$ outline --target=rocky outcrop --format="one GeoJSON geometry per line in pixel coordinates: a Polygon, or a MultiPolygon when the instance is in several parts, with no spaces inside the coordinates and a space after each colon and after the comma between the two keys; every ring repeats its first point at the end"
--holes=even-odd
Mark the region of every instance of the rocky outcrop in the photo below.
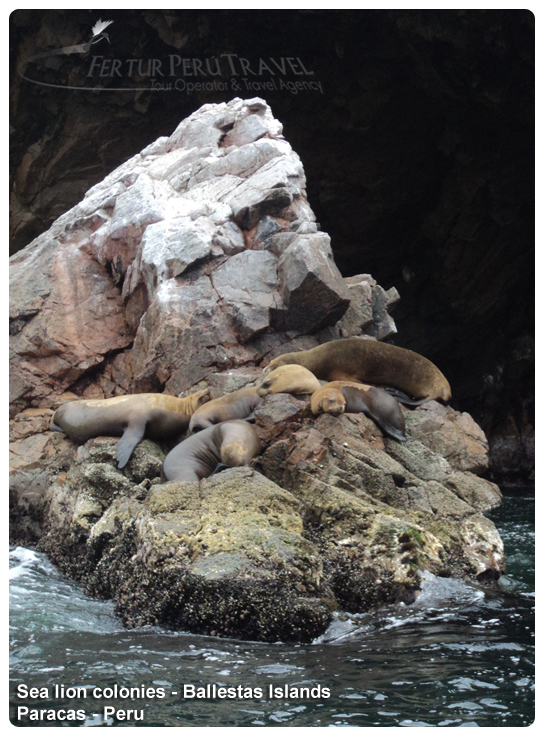
{"type": "Polygon", "coordinates": [[[154,622],[201,632],[268,640],[309,640],[323,631],[336,608],[359,611],[399,599],[411,601],[419,587],[419,570],[483,580],[497,577],[503,570],[502,541],[482,512],[501,501],[497,487],[479,477],[487,467],[487,440],[470,416],[432,402],[405,414],[409,440],[404,445],[383,437],[376,425],[362,415],[312,417],[307,401],[284,395],[270,395],[256,411],[256,427],[263,444],[254,469],[233,469],[198,483],[161,483],[161,466],[166,446],[142,442],[123,471],[116,469],[114,439],[99,438],[79,447],[47,428],[52,411],[66,400],[149,391],[177,394],[210,387],[213,398],[258,381],[263,366],[280,353],[307,348],[340,337],[386,338],[397,331],[389,312],[399,297],[394,289],[385,292],[369,274],[344,279],[335,265],[328,235],[320,231],[306,197],[304,170],[267,105],[261,99],[234,100],[226,104],[207,105],[110,174],[42,235],[11,259],[11,503],[13,540],[41,546],[57,564],[93,593],[114,598],[117,611],[130,626],[154,622]]]}
{"type": "Polygon", "coordinates": [[[53,406],[61,393],[93,373],[94,393],[109,396],[126,392],[128,384],[118,385],[111,370],[129,372],[131,385],[140,391],[167,390],[172,393],[187,390],[216,370],[259,362],[275,344],[288,340],[259,339],[268,329],[293,336],[319,334],[308,341],[310,345],[342,333],[343,323],[339,323],[351,304],[350,333],[385,334],[386,309],[376,304],[394,301],[370,277],[353,298],[357,285],[345,282],[335,265],[328,235],[319,231],[305,196],[305,177],[300,160],[280,134],[281,127],[263,101],[258,99],[206,106],[179,126],[170,138],[159,139],[91,189],[82,202],[56,221],[50,230],[12,258],[11,290],[12,376],[10,399],[13,413],[29,406],[53,406]],[[320,333],[338,323],[336,332],[320,333]]]}
{"type": "MultiPolygon", "coordinates": [[[[303,521],[298,512],[299,502],[294,496],[251,469],[234,469],[199,483],[175,482],[160,484],[147,478],[154,463],[153,444],[143,443],[132,460],[131,480],[115,469],[115,442],[102,440],[90,445],[88,455],[68,473],[62,488],[50,493],[48,512],[50,529],[40,545],[68,574],[79,579],[88,591],[114,599],[116,610],[128,626],[159,623],[196,632],[274,641],[279,639],[310,640],[330,622],[334,598],[323,598],[321,557],[316,547],[303,536],[303,521]],[[108,508],[104,506],[105,494],[110,496],[108,508]]],[[[161,462],[154,468],[159,475],[161,462]]]]}
{"type": "MultiPolygon", "coordinates": [[[[86,76],[92,61],[72,55],[27,62],[31,54],[87,40],[93,19],[84,8],[60,16],[56,10],[15,10],[10,16],[10,254],[49,228],[54,220],[81,200],[88,189],[151,141],[174,130],[179,121],[207,102],[225,101],[245,74],[237,59],[248,59],[254,72],[260,58],[281,61],[296,48],[304,65],[321,84],[321,90],[295,93],[279,88],[279,74],[260,76],[273,110],[290,132],[290,142],[304,160],[313,210],[332,238],[335,260],[344,276],[371,271],[380,284],[394,285],[403,297],[397,310],[398,344],[427,355],[445,372],[452,385],[458,409],[469,411],[483,427],[492,446],[490,475],[495,481],[529,490],[533,484],[534,386],[533,330],[534,300],[533,172],[534,158],[534,14],[528,10],[382,10],[264,10],[259,15],[236,9],[213,13],[204,10],[115,10],[110,31],[112,55],[130,58],[129,39],[140,60],[160,59],[165,66],[172,55],[204,61],[236,48],[237,77],[226,59],[219,78],[229,89],[223,93],[205,85],[189,94],[177,91],[144,92],[137,73],[91,79],[86,76]],[[66,85],[88,87],[89,82],[127,88],[120,92],[67,92],[66,85]],[[31,83],[19,74],[51,86],[31,83]]],[[[256,78],[248,71],[247,80],[255,86],[256,78]]]]}
{"type": "Polygon", "coordinates": [[[197,483],[161,481],[162,448],[146,440],[138,446],[124,471],[116,469],[116,439],[98,438],[77,449],[63,435],[53,434],[49,461],[43,460],[41,480],[20,493],[13,507],[13,521],[20,536],[26,532],[70,576],[75,578],[92,594],[113,598],[116,610],[128,626],[157,623],[196,632],[265,640],[311,640],[326,628],[336,607],[356,613],[400,600],[411,604],[420,588],[420,571],[473,580],[494,580],[504,571],[503,545],[492,522],[481,514],[501,502],[498,487],[477,475],[483,468],[484,436],[468,417],[432,403],[436,417],[443,414],[446,426],[459,424],[452,438],[452,449],[444,456],[445,441],[441,431],[429,432],[431,404],[406,413],[408,440],[403,444],[383,436],[377,426],[361,414],[312,417],[308,400],[280,394],[268,396],[256,411],[256,426],[263,448],[254,468],[233,469],[197,483]],[[474,459],[462,470],[460,457],[472,444],[474,459]],[[429,446],[419,439],[426,434],[429,446]]]}
{"type": "MultiPolygon", "coordinates": [[[[403,444],[382,435],[378,427],[363,415],[348,414],[340,416],[322,415],[315,420],[310,419],[307,404],[288,395],[272,395],[256,412],[256,426],[266,447],[257,463],[266,475],[292,491],[301,500],[308,527],[328,546],[329,566],[335,574],[353,558],[351,578],[390,576],[390,582],[377,582],[386,598],[392,600],[405,590],[418,588],[417,570],[425,567],[436,573],[478,578],[498,577],[504,567],[502,544],[494,525],[480,513],[499,504],[502,497],[497,486],[477,475],[484,470],[485,436],[467,415],[462,415],[432,402],[411,412],[404,407],[408,440],[403,444]],[[445,430],[461,422],[453,432],[450,447],[447,451],[442,431],[428,432],[430,404],[437,414],[443,414],[445,430]],[[379,526],[390,527],[391,540],[378,543],[376,534],[379,526]],[[471,527],[475,533],[473,542],[466,541],[471,527]],[[466,464],[461,466],[461,454],[468,456],[466,464]],[[420,542],[410,542],[409,537],[420,537],[420,542]]],[[[363,603],[352,600],[352,610],[363,603]]]]}

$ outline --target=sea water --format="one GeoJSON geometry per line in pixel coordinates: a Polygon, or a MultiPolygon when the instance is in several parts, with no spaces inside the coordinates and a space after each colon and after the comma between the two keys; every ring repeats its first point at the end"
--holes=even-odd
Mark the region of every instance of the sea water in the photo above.
{"type": "Polygon", "coordinates": [[[77,585],[63,577],[42,554],[20,547],[10,550],[10,642],[11,655],[10,718],[17,725],[56,726],[438,726],[528,726],[534,719],[533,615],[534,609],[534,542],[533,499],[508,496],[500,509],[490,514],[504,539],[508,563],[500,588],[494,590],[452,579],[423,574],[422,591],[414,604],[392,606],[367,614],[338,614],[326,633],[310,644],[263,643],[214,638],[150,627],[127,631],[115,615],[112,603],[88,598],[77,585]]]}

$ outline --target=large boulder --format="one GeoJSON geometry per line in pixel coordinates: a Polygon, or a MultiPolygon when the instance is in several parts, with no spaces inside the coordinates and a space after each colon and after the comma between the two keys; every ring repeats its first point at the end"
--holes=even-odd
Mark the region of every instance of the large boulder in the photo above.
{"type": "MultiPolygon", "coordinates": [[[[398,598],[407,589],[415,590],[419,586],[418,571],[422,570],[469,579],[487,579],[499,577],[504,570],[503,544],[494,524],[481,513],[500,505],[501,494],[497,486],[467,470],[461,471],[459,451],[447,457],[442,456],[443,436],[440,432],[432,449],[420,440],[420,431],[428,419],[427,405],[406,414],[407,442],[402,444],[384,435],[373,422],[362,414],[322,415],[313,420],[305,402],[290,395],[270,395],[256,412],[256,425],[264,446],[257,464],[265,474],[293,492],[301,500],[303,516],[324,548],[323,560],[335,575],[351,560],[350,576],[356,584],[359,578],[376,577],[374,588],[385,600],[398,598]]],[[[466,433],[464,442],[469,454],[479,451],[481,440],[466,433]]],[[[374,604],[373,596],[366,601],[349,603],[351,610],[374,604]]],[[[480,429],[466,416],[478,434],[480,429]]],[[[455,411],[437,406],[447,414],[455,411]]]]}
{"type": "Polygon", "coordinates": [[[503,570],[502,543],[492,523],[481,513],[501,501],[497,487],[481,477],[488,462],[487,440],[470,416],[432,402],[405,413],[408,439],[403,445],[387,437],[365,415],[311,416],[308,399],[281,394],[268,396],[254,414],[263,449],[252,468],[231,469],[198,484],[161,482],[163,454],[182,436],[162,446],[143,440],[122,472],[116,466],[116,439],[99,437],[79,447],[48,427],[54,409],[70,399],[108,397],[139,392],[191,393],[208,385],[213,398],[259,381],[263,366],[280,353],[310,348],[330,340],[350,336],[383,339],[397,332],[390,311],[399,297],[395,289],[385,291],[369,274],[343,279],[333,260],[328,234],[321,232],[306,198],[304,170],[265,101],[235,99],[228,103],[204,106],[180,124],[171,136],[158,139],[90,189],[84,199],[11,260],[10,344],[11,348],[10,504],[12,541],[36,545],[91,593],[113,598],[117,612],[129,626],[157,623],[198,632],[265,640],[309,640],[323,632],[335,609],[360,611],[398,600],[413,601],[423,570],[475,580],[495,579],[503,570]]]}
{"type": "MultiPolygon", "coordinates": [[[[131,357],[131,385],[141,391],[167,388],[171,393],[190,388],[225,365],[224,349],[229,348],[231,367],[258,362],[278,343],[274,336],[257,342],[265,332],[300,334],[317,333],[313,346],[332,336],[321,332],[333,326],[341,336],[341,318],[352,302],[351,293],[334,262],[328,236],[319,232],[306,199],[304,172],[299,158],[282,135],[282,127],[262,100],[234,100],[228,104],[207,105],[179,125],[171,136],[157,140],[90,189],[82,202],[56,220],[49,231],[11,258],[10,317],[12,365],[10,401],[13,415],[26,407],[54,407],[61,393],[79,383],[95,382],[104,396],[127,392],[127,385],[102,385],[101,378],[111,361],[122,352],[131,357]],[[288,246],[264,246],[270,237],[289,237],[288,246]]],[[[350,329],[352,336],[376,329],[373,322],[388,318],[386,306],[375,310],[372,318],[350,329]]],[[[370,278],[370,292],[380,301],[384,291],[370,278]]]]}

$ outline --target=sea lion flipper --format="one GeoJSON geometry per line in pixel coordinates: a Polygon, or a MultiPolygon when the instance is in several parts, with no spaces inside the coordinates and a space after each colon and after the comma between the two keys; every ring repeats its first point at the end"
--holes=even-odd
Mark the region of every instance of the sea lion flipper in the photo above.
{"type": "Polygon", "coordinates": [[[398,440],[401,442],[406,442],[407,439],[404,433],[399,429],[394,427],[385,421],[381,421],[377,420],[378,423],[385,433],[398,440]]]}
{"type": "Polygon", "coordinates": [[[143,439],[146,427],[146,421],[139,420],[129,423],[118,443],[117,451],[118,463],[118,468],[123,468],[127,463],[134,449],[143,439]]]}
{"type": "Polygon", "coordinates": [[[427,397],[419,399],[411,397],[402,391],[388,386],[382,388],[398,400],[398,402],[406,405],[415,407],[423,404],[432,398],[427,397]]]}
{"type": "Polygon", "coordinates": [[[213,472],[209,476],[213,476],[222,471],[233,467],[221,462],[217,464],[217,465],[213,472]]]}

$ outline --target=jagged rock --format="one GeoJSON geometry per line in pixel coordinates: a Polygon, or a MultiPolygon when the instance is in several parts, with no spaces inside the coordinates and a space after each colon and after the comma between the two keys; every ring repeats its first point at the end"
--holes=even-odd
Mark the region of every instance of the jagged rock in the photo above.
{"type": "Polygon", "coordinates": [[[367,330],[367,333],[378,340],[382,340],[390,337],[397,333],[397,328],[389,312],[399,300],[399,295],[395,287],[391,288],[386,292],[379,286],[372,288],[372,296],[373,326],[367,330]]]}
{"type": "Polygon", "coordinates": [[[372,325],[374,321],[374,317],[372,305],[372,298],[373,288],[376,284],[375,280],[369,275],[360,275],[344,279],[349,289],[351,300],[349,307],[340,322],[340,325],[348,337],[355,336],[372,325]]]}
{"type": "Polygon", "coordinates": [[[265,216],[256,227],[255,239],[253,240],[257,243],[282,230],[282,226],[277,220],[270,216],[265,216]]]}
{"type": "Polygon", "coordinates": [[[189,388],[212,372],[216,361],[215,350],[219,345],[236,346],[237,340],[230,328],[227,317],[219,306],[219,297],[209,278],[205,276],[194,282],[178,282],[173,279],[164,282],[158,289],[150,306],[142,318],[134,343],[132,354],[135,381],[142,391],[153,391],[169,381],[169,393],[176,393],[189,388]]]}
{"type": "Polygon", "coordinates": [[[280,439],[286,432],[290,433],[297,424],[293,419],[306,413],[309,403],[292,395],[280,393],[280,394],[271,395],[270,398],[255,409],[254,413],[258,420],[258,434],[265,436],[266,435],[270,437],[274,435],[276,439],[280,439]]]}
{"type": "Polygon", "coordinates": [[[349,291],[334,263],[329,238],[324,232],[299,236],[285,249],[279,261],[279,277],[282,297],[286,310],[282,322],[283,329],[302,333],[313,333],[337,322],[343,315],[349,306],[351,298],[349,291]]]}
{"type": "Polygon", "coordinates": [[[221,247],[226,255],[233,255],[243,251],[245,248],[245,243],[243,235],[241,231],[234,222],[226,222],[223,226],[218,228],[212,239],[213,243],[221,247]]]}
{"type": "Polygon", "coordinates": [[[261,381],[263,374],[261,369],[248,367],[210,375],[207,380],[210,387],[210,393],[212,400],[221,396],[258,383],[261,381]]]}
{"type": "Polygon", "coordinates": [[[111,219],[105,222],[92,238],[94,249],[102,266],[110,265],[117,276],[117,282],[134,259],[146,227],[162,220],[168,215],[166,210],[167,198],[163,195],[158,183],[149,178],[145,173],[136,169],[133,181],[131,177],[125,180],[127,189],[116,197],[111,219]]]}
{"type": "Polygon", "coordinates": [[[296,232],[289,232],[283,231],[267,237],[263,242],[259,242],[257,246],[270,251],[280,257],[296,238],[297,234],[296,232]]]}
{"type": "Polygon", "coordinates": [[[89,590],[97,583],[104,592],[105,578],[116,577],[109,591],[128,626],[139,626],[145,623],[160,623],[193,631],[270,641],[278,639],[308,641],[325,629],[331,618],[331,609],[317,594],[322,581],[322,564],[316,547],[303,537],[303,524],[297,511],[298,501],[290,494],[250,469],[234,469],[200,483],[173,482],[153,487],[139,507],[131,499],[115,502],[93,528],[87,545],[95,567],[87,582],[89,590]]]}
{"type": "MultiPolygon", "coordinates": [[[[265,214],[277,214],[290,205],[293,199],[301,197],[305,184],[304,172],[298,157],[283,145],[283,141],[279,140],[280,145],[266,144],[259,147],[255,144],[258,151],[267,150],[269,155],[273,155],[276,149],[284,150],[287,154],[264,162],[254,174],[219,197],[231,206],[236,223],[244,229],[251,229],[265,214]]],[[[238,119],[233,128],[226,136],[224,144],[246,145],[267,134],[270,138],[278,138],[282,131],[282,126],[274,120],[268,107],[261,101],[258,114],[251,114],[238,119]]],[[[252,105],[246,107],[251,112],[252,105]]]]}
{"type": "MultiPolygon", "coordinates": [[[[363,557],[370,556],[371,535],[349,523],[344,525],[331,518],[325,524],[319,508],[324,497],[333,497],[327,500],[358,507],[357,514],[396,518],[400,536],[410,530],[428,538],[427,543],[420,543],[419,562],[412,560],[413,567],[460,577],[498,576],[503,570],[503,544],[493,525],[487,527],[488,544],[477,536],[467,546],[461,535],[460,522],[474,522],[483,527],[481,512],[499,505],[501,497],[497,488],[472,474],[459,472],[460,455],[457,451],[446,457],[436,454],[420,441],[420,425],[428,419],[427,404],[413,411],[407,426],[408,441],[404,445],[384,436],[373,422],[361,414],[348,414],[337,417],[325,414],[312,422],[304,412],[290,416],[291,432],[281,433],[277,426],[273,429],[269,415],[273,411],[269,404],[281,395],[269,395],[256,413],[256,422],[266,448],[258,462],[265,474],[295,493],[304,505],[304,513],[316,535],[323,536],[323,527],[331,527],[339,536],[360,558],[351,571],[352,575],[362,573],[364,578],[384,576],[379,591],[393,598],[405,588],[414,588],[418,580],[401,559],[395,569],[381,552],[372,553],[374,565],[366,567],[363,557]],[[390,585],[393,577],[404,578],[400,586],[390,585]]],[[[479,428],[466,416],[465,449],[472,453],[471,440],[476,453],[482,448],[479,428]]],[[[333,514],[347,521],[347,510],[339,508],[333,514]]],[[[329,566],[335,567],[341,551],[337,549],[329,566]]],[[[466,541],[472,534],[465,531],[466,541]]]]}
{"type": "Polygon", "coordinates": [[[482,511],[487,511],[494,507],[499,506],[502,500],[502,495],[497,485],[473,474],[466,472],[453,471],[451,475],[445,480],[445,485],[454,493],[477,510],[482,511]]]}
{"type": "MultiPolygon", "coordinates": [[[[83,201],[56,221],[49,232],[12,258],[11,342],[13,354],[12,399],[15,413],[26,406],[55,406],[55,396],[89,375],[100,383],[102,370],[124,349],[131,357],[131,384],[124,383],[122,389],[182,391],[189,388],[223,365],[218,347],[230,348],[234,367],[262,358],[245,345],[272,328],[304,332],[317,331],[338,321],[351,298],[333,261],[326,234],[304,233],[314,217],[305,199],[305,178],[300,160],[281,135],[282,128],[264,102],[235,100],[229,103],[204,107],[179,125],[173,134],[127,161],[88,192],[83,201]],[[282,231],[256,242],[256,233],[271,231],[271,213],[282,231]],[[265,247],[264,242],[284,234],[292,243],[265,247]],[[277,265],[283,282],[277,285],[277,265]],[[298,231],[287,231],[294,223],[298,231]]],[[[117,383],[101,381],[98,394],[114,395],[117,383]]]]}
{"type": "Polygon", "coordinates": [[[116,610],[130,626],[151,622],[207,633],[267,640],[308,640],[323,631],[336,607],[358,612],[397,600],[411,601],[419,585],[419,569],[470,579],[496,578],[503,570],[502,544],[493,525],[480,514],[501,500],[496,487],[478,476],[487,467],[487,441],[470,416],[432,402],[405,412],[408,440],[397,444],[362,414],[312,417],[308,398],[270,394],[255,411],[255,428],[264,446],[253,469],[233,469],[198,484],[162,484],[161,465],[169,446],[140,442],[123,472],[116,468],[116,438],[97,438],[79,447],[47,427],[52,410],[68,399],[105,397],[143,391],[188,392],[210,386],[215,397],[259,381],[262,367],[280,353],[308,348],[347,335],[385,338],[396,330],[389,312],[399,296],[393,287],[387,292],[367,274],[344,280],[333,260],[329,237],[319,230],[306,198],[304,169],[263,100],[237,100],[203,107],[178,126],[174,133],[145,148],[91,189],[81,203],[58,219],[49,231],[12,258],[10,325],[12,354],[10,507],[13,540],[36,543],[66,572],[93,593],[114,598],[116,610]]]}
{"type": "Polygon", "coordinates": [[[232,325],[232,329],[240,343],[246,343],[266,330],[270,324],[270,310],[281,305],[280,298],[277,292],[277,258],[270,252],[247,250],[233,256],[217,268],[212,275],[212,283],[223,303],[224,309],[232,325]]]}
{"type": "Polygon", "coordinates": [[[215,230],[215,226],[209,219],[202,217],[193,222],[190,217],[177,217],[166,221],[158,222],[147,227],[143,237],[139,263],[142,276],[146,285],[148,296],[150,301],[158,287],[163,281],[178,277],[184,273],[187,269],[210,256],[212,249],[212,235],[215,230]]]}
{"type": "Polygon", "coordinates": [[[75,243],[62,247],[55,246],[49,237],[45,236],[12,258],[10,289],[10,317],[17,325],[17,330],[10,335],[12,374],[10,385],[10,402],[19,409],[37,402],[54,390],[59,394],[86,372],[94,368],[103,361],[107,353],[127,347],[132,340],[124,317],[121,298],[107,271],[82,248],[75,243]],[[37,289],[32,286],[31,272],[38,272],[37,289]],[[50,276],[47,286],[45,272],[50,276]]]}
{"type": "Polygon", "coordinates": [[[441,405],[435,400],[424,405],[418,410],[407,414],[406,421],[410,422],[412,434],[435,452],[443,456],[455,469],[480,474],[487,470],[488,460],[488,449],[486,437],[482,430],[467,413],[459,413],[449,407],[441,405]]]}

